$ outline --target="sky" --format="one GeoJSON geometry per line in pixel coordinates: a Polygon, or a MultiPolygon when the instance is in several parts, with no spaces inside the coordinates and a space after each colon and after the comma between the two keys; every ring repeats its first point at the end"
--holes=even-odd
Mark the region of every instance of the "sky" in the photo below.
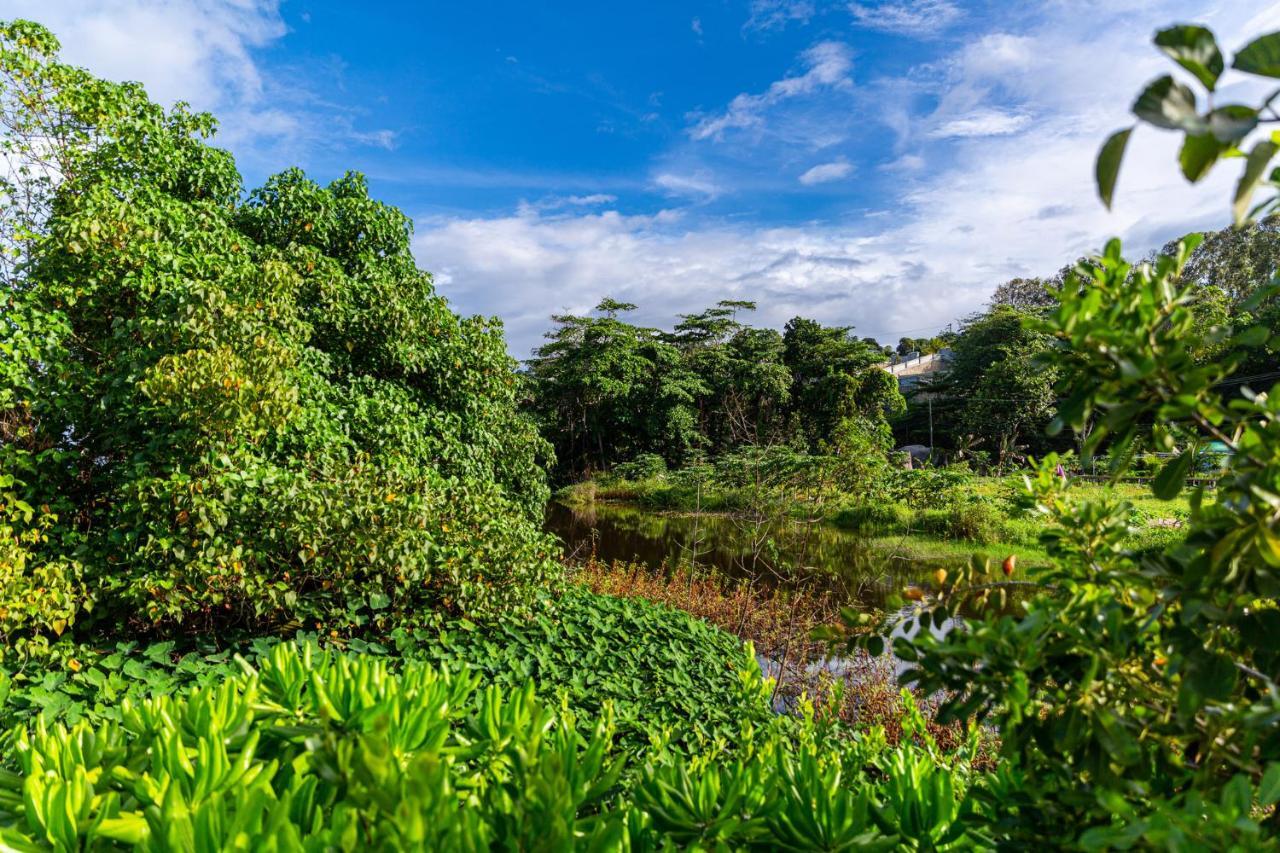
{"type": "MultiPolygon", "coordinates": [[[[1149,43],[1155,29],[1178,21],[1211,25],[1227,51],[1280,26],[1280,0],[649,0],[641,2],[339,2],[335,0],[0,0],[0,18],[27,17],[49,26],[62,40],[64,58],[106,78],[137,80],[162,104],[183,100],[220,117],[217,143],[233,151],[249,188],[293,164],[325,183],[352,169],[367,174],[373,194],[414,219],[414,255],[459,312],[501,316],[513,357],[528,358],[557,312],[585,313],[606,296],[638,304],[635,321],[663,326],[725,298],[757,301],[754,324],[779,327],[796,314],[853,328],[884,342],[930,334],[982,308],[995,286],[1015,276],[1048,275],[1116,235],[1138,256],[1189,230],[1227,225],[1234,163],[1190,189],[1176,172],[1176,137],[1146,128],[1134,135],[1111,213],[1100,206],[1092,182],[1092,161],[1105,135],[1129,123],[1128,105],[1145,82],[1173,67],[1149,43]]],[[[1245,82],[1219,88],[1220,102],[1257,95],[1245,82]]]]}

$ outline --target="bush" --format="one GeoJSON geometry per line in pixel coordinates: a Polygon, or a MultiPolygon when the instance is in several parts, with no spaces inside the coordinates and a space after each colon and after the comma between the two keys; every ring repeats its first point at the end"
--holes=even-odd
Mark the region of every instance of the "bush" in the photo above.
{"type": "Polygon", "coordinates": [[[874,535],[892,532],[905,532],[909,530],[915,518],[915,513],[906,505],[893,501],[865,501],[841,508],[831,518],[832,522],[838,526],[864,534],[874,535]]]}
{"type": "Polygon", "coordinates": [[[969,500],[953,502],[941,508],[925,510],[917,516],[923,531],[948,539],[962,540],[979,544],[989,544],[1004,539],[1006,518],[1001,511],[989,503],[969,500]]]}
{"type": "Polygon", "coordinates": [[[78,613],[92,608],[92,600],[81,582],[82,569],[76,561],[50,555],[49,531],[57,524],[58,518],[47,507],[33,508],[10,489],[21,486],[11,475],[0,473],[0,647],[31,641],[46,642],[49,637],[60,635],[74,623],[78,613]]]}
{"type": "Polygon", "coordinates": [[[892,500],[903,502],[910,506],[935,506],[952,498],[976,481],[976,476],[966,469],[929,467],[916,469],[891,468],[887,471],[885,477],[885,489],[892,500]]]}
{"type": "MultiPolygon", "coordinates": [[[[537,590],[557,580],[554,542],[538,528],[547,491],[542,465],[548,447],[517,407],[515,367],[495,321],[456,316],[412,257],[409,218],[370,197],[363,177],[351,173],[323,187],[290,169],[246,195],[231,156],[207,143],[215,121],[179,107],[167,113],[135,85],[106,83],[57,61],[57,40],[33,23],[0,24],[0,103],[7,128],[40,126],[39,143],[20,133],[4,137],[14,175],[31,166],[30,206],[4,208],[4,227],[31,233],[2,271],[7,297],[0,310],[0,470],[19,479],[17,501],[52,510],[39,516],[41,559],[26,570],[42,572],[59,600],[94,597],[96,623],[150,634],[308,626],[389,626],[436,609],[476,613],[528,611],[537,590]],[[84,595],[78,592],[73,562],[83,567],[84,595]]],[[[71,623],[69,608],[40,616],[47,623],[71,623]]],[[[0,196],[16,192],[0,178],[0,196]]]]}
{"type": "Polygon", "coordinates": [[[651,453],[643,453],[636,456],[633,460],[615,465],[614,472],[619,477],[628,480],[640,480],[659,477],[667,473],[667,466],[665,460],[660,455],[651,453]]]}

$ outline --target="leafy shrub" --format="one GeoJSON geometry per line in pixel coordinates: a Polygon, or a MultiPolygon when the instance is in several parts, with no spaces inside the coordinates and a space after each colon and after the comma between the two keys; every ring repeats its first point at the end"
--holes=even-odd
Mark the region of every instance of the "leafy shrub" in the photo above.
{"type": "Polygon", "coordinates": [[[976,476],[966,469],[929,467],[916,469],[890,468],[885,475],[885,489],[892,500],[900,501],[910,506],[934,506],[949,500],[976,481],[976,476]]]}
{"type": "Polygon", "coordinates": [[[839,509],[832,517],[832,522],[841,527],[865,534],[877,534],[909,530],[916,515],[908,506],[896,501],[860,501],[839,509]]]}
{"type": "Polygon", "coordinates": [[[81,566],[74,560],[49,556],[49,532],[59,519],[46,507],[34,508],[21,499],[12,489],[16,484],[12,474],[0,473],[0,647],[36,638],[45,639],[52,635],[61,635],[75,620],[77,613],[92,608],[92,601],[81,582],[81,566]]]}
{"type": "Polygon", "coordinates": [[[1006,518],[1000,510],[989,502],[969,500],[951,502],[940,508],[927,509],[919,513],[917,517],[923,531],[948,539],[962,540],[979,544],[989,544],[1004,539],[1006,518]]]}
{"type": "Polygon", "coordinates": [[[650,453],[641,453],[630,461],[618,464],[614,469],[617,476],[629,480],[640,480],[659,477],[667,472],[666,460],[661,455],[650,453]]]}
{"type": "MultiPolygon", "coordinates": [[[[1280,478],[1280,385],[1261,393],[1230,379],[1252,350],[1275,339],[1274,326],[1254,323],[1252,311],[1280,295],[1280,275],[1241,297],[1233,326],[1203,323],[1197,312],[1201,283],[1182,273],[1203,236],[1194,233],[1151,262],[1129,264],[1118,240],[1109,241],[1100,257],[1078,264],[1055,295],[1060,303],[1033,324],[1060,344],[1045,357],[1062,375],[1051,433],[1072,429],[1081,440],[1083,465],[1105,445],[1113,478],[1130,473],[1135,455],[1171,453],[1150,482],[1152,496],[1166,501],[1178,496],[1193,471],[1199,446],[1217,446],[1230,452],[1215,490],[1194,489],[1186,532],[1177,546],[1139,555],[1126,545],[1134,507],[1112,494],[1080,500],[1055,472],[1057,457],[1045,458],[1028,481],[1039,513],[1056,524],[1045,543],[1055,562],[1023,580],[1011,559],[997,571],[979,559],[940,582],[909,619],[917,634],[895,648],[910,664],[905,678],[927,694],[943,693],[943,719],[981,720],[1000,729],[1002,766],[986,793],[1013,808],[999,822],[1005,847],[1277,849],[1280,826],[1280,654],[1274,639],[1280,627],[1280,542],[1275,524],[1280,478]],[[929,632],[964,608],[965,628],[940,637],[929,632]],[[1014,613],[1002,607],[1011,592],[1028,592],[1014,613]]],[[[1167,74],[1151,82],[1132,104],[1137,121],[1183,134],[1180,162],[1189,181],[1203,178],[1220,158],[1234,155],[1270,116],[1269,105],[1226,104],[1213,93],[1250,90],[1218,80],[1226,68],[1270,79],[1279,75],[1280,33],[1263,34],[1227,60],[1208,29],[1181,24],[1156,33],[1155,46],[1188,75],[1184,83],[1167,74]]],[[[1277,194],[1250,208],[1259,188],[1280,186],[1272,165],[1280,143],[1264,135],[1253,143],[1233,198],[1237,223],[1280,206],[1277,194]]],[[[1096,172],[1100,196],[1109,206],[1131,127],[1109,137],[1099,153],[1096,172]]],[[[848,618],[849,645],[872,647],[882,642],[862,618],[848,618]]]]}

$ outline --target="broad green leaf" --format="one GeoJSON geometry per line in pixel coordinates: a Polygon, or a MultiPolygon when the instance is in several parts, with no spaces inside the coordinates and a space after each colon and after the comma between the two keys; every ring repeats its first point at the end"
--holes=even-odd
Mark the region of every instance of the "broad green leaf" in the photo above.
{"type": "Polygon", "coordinates": [[[1236,223],[1240,224],[1246,221],[1250,200],[1266,169],[1280,147],[1270,141],[1261,141],[1254,146],[1247,159],[1244,172],[1237,186],[1233,206],[1233,211],[1236,223]]]}
{"type": "Polygon", "coordinates": [[[1280,32],[1262,36],[1248,44],[1235,55],[1232,68],[1243,72],[1270,77],[1280,77],[1280,32]]]}
{"type": "Polygon", "coordinates": [[[1259,118],[1257,109],[1238,104],[1231,104],[1212,110],[1208,115],[1208,125],[1210,133],[1221,142],[1235,144],[1244,138],[1257,127],[1259,118]]]}
{"type": "Polygon", "coordinates": [[[1208,173],[1217,160],[1223,147],[1212,135],[1195,135],[1187,134],[1179,154],[1179,162],[1184,175],[1190,182],[1196,182],[1208,173]]]}
{"type": "Polygon", "coordinates": [[[1198,133],[1205,129],[1207,123],[1198,115],[1195,95],[1189,87],[1175,81],[1173,77],[1167,75],[1151,82],[1133,104],[1132,111],[1139,118],[1148,123],[1161,128],[1198,133]]]}
{"type": "Polygon", "coordinates": [[[1224,59],[1211,31],[1204,27],[1192,25],[1180,25],[1161,30],[1156,35],[1154,42],[1161,50],[1181,66],[1193,74],[1211,91],[1215,88],[1216,83],[1224,68],[1224,59]]]}
{"type": "Polygon", "coordinates": [[[1258,799],[1261,806],[1265,807],[1280,801],[1280,764],[1271,764],[1263,776],[1258,788],[1258,799]]]}
{"type": "Polygon", "coordinates": [[[1177,497],[1184,485],[1194,460],[1194,454],[1191,449],[1187,449],[1164,465],[1152,482],[1152,489],[1154,496],[1162,500],[1170,500],[1177,497]]]}
{"type": "Polygon", "coordinates": [[[1095,175],[1098,191],[1103,204],[1110,210],[1121,163],[1133,128],[1128,128],[1112,134],[1102,147],[1097,158],[1095,169],[1095,175]]]}

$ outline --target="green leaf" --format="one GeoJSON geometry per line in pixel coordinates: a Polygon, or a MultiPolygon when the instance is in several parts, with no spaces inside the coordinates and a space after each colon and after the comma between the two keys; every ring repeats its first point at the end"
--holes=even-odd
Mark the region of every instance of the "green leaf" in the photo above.
{"type": "Polygon", "coordinates": [[[1244,138],[1258,126],[1258,110],[1241,104],[1231,104],[1212,110],[1208,115],[1208,125],[1210,133],[1221,142],[1235,144],[1244,138]]]}
{"type": "Polygon", "coordinates": [[[1258,789],[1258,799],[1261,806],[1265,807],[1280,801],[1280,764],[1271,764],[1264,774],[1258,789]]]}
{"type": "Polygon", "coordinates": [[[1233,204],[1233,211],[1236,224],[1242,224],[1247,218],[1250,200],[1266,169],[1280,147],[1270,141],[1259,141],[1251,151],[1246,162],[1245,170],[1238,184],[1233,204]]]}
{"type": "Polygon", "coordinates": [[[1270,77],[1280,77],[1280,32],[1262,36],[1250,43],[1236,54],[1233,63],[1234,69],[1247,73],[1270,77]]]}
{"type": "Polygon", "coordinates": [[[1100,150],[1095,167],[1095,174],[1098,191],[1104,206],[1110,209],[1120,166],[1133,128],[1128,128],[1114,133],[1109,137],[1100,150]]]}
{"type": "Polygon", "coordinates": [[[1211,91],[1215,88],[1216,83],[1224,68],[1224,59],[1211,31],[1204,27],[1193,25],[1180,25],[1159,31],[1153,41],[1163,52],[1185,69],[1194,75],[1211,91]]]}
{"type": "Polygon", "coordinates": [[[1211,135],[1195,135],[1187,134],[1179,154],[1179,162],[1184,176],[1193,183],[1205,176],[1216,162],[1224,147],[1211,135]]]}
{"type": "Polygon", "coordinates": [[[1175,81],[1173,77],[1167,75],[1151,82],[1133,104],[1132,111],[1139,118],[1148,123],[1161,128],[1199,133],[1206,129],[1206,123],[1198,115],[1195,95],[1189,87],[1175,81]]]}
{"type": "Polygon", "coordinates": [[[1195,456],[1191,449],[1187,449],[1164,465],[1153,481],[1152,490],[1156,498],[1163,500],[1171,500],[1179,494],[1189,474],[1195,456]]]}

